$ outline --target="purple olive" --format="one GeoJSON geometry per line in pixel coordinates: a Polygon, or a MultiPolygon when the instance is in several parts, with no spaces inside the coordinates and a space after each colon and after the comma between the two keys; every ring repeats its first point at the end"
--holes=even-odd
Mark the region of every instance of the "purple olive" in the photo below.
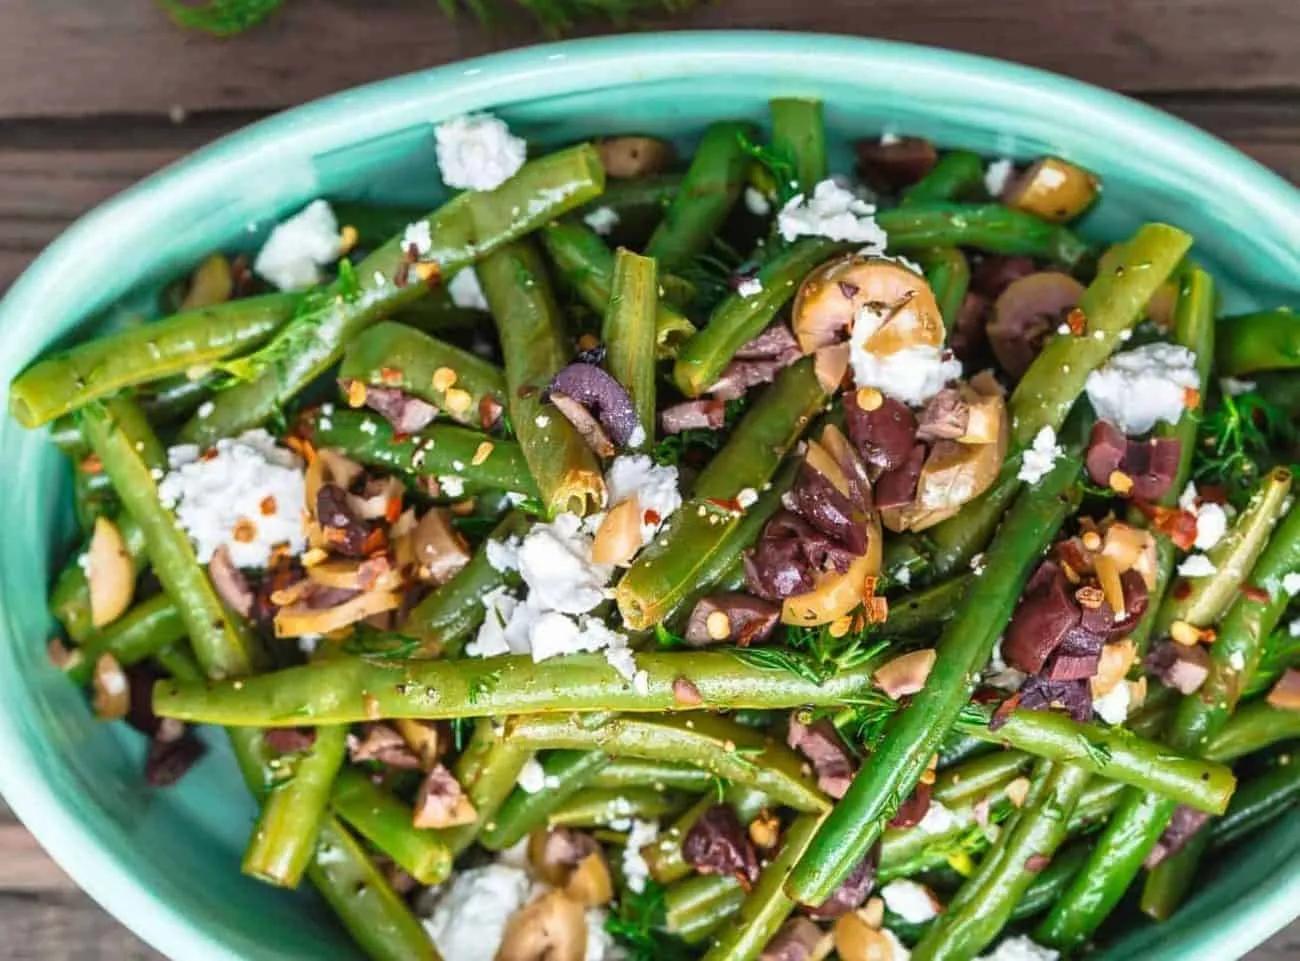
{"type": "Polygon", "coordinates": [[[627,445],[639,424],[633,401],[626,389],[605,370],[593,365],[579,362],[568,365],[557,373],[548,387],[548,392],[556,392],[573,399],[594,414],[611,439],[620,447],[627,445]]]}

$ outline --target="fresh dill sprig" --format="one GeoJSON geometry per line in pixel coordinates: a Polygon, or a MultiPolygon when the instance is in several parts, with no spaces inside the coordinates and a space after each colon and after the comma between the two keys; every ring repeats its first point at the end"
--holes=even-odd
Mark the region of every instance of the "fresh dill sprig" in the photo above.
{"type": "Polygon", "coordinates": [[[1274,451],[1294,444],[1298,435],[1285,410],[1273,404],[1257,392],[1250,391],[1234,396],[1225,392],[1219,395],[1217,404],[1205,413],[1200,424],[1193,466],[1193,478],[1199,483],[1226,485],[1229,498],[1240,506],[1269,463],[1274,451]]]}
{"type": "Polygon", "coordinates": [[[285,0],[206,0],[196,3],[179,0],[157,0],[160,6],[177,25],[205,32],[218,37],[227,37],[239,34],[261,23],[282,6],[285,0]]]}
{"type": "Polygon", "coordinates": [[[796,195],[800,193],[795,158],[769,145],[759,144],[749,139],[744,133],[738,135],[742,150],[757,162],[771,180],[777,207],[782,207],[796,195]]]}
{"type": "Polygon", "coordinates": [[[610,912],[605,921],[605,930],[624,948],[627,961],[687,961],[692,956],[690,950],[681,942],[662,932],[665,921],[664,888],[656,882],[647,880],[641,893],[626,890],[621,893],[616,909],[610,912]]]}
{"type": "Polygon", "coordinates": [[[717,430],[699,429],[689,429],[663,438],[654,445],[651,455],[655,462],[662,466],[676,466],[680,464],[686,451],[692,448],[713,451],[720,449],[726,441],[730,428],[736,423],[747,406],[748,400],[745,396],[726,402],[723,427],[717,430]]]}
{"type": "Polygon", "coordinates": [[[468,684],[467,699],[470,704],[475,704],[494,689],[501,679],[501,671],[498,669],[472,678],[468,684]]]}
{"type": "Polygon", "coordinates": [[[394,632],[385,632],[363,622],[355,625],[352,633],[342,645],[342,650],[346,653],[374,660],[398,660],[410,658],[424,646],[418,638],[394,632]]]}
{"type": "Polygon", "coordinates": [[[829,624],[819,627],[793,627],[786,629],[785,647],[769,646],[732,649],[734,655],[749,664],[764,669],[786,671],[813,684],[821,684],[842,671],[854,668],[872,659],[888,646],[888,642],[878,637],[876,626],[868,625],[858,632],[849,632],[839,637],[832,636],[829,624]]]}

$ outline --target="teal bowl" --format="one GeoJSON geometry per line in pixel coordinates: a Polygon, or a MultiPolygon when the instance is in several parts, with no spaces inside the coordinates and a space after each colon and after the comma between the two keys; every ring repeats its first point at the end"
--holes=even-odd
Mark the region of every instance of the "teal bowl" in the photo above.
{"type": "MultiPolygon", "coordinates": [[[[1104,175],[1105,198],[1083,227],[1092,237],[1118,237],[1148,218],[1169,221],[1197,235],[1196,255],[1219,276],[1229,309],[1300,300],[1300,192],[1221,142],[1165,114],[1093,87],[1023,67],[921,47],[849,38],[772,33],[716,32],[652,34],[547,45],[488,57],[382,82],[297,108],[232,135],[149,179],[85,217],[49,247],[0,303],[0,385],[50,346],[84,330],[114,304],[150,294],[213,249],[253,245],[268,222],[318,196],[433,204],[439,197],[430,132],[435,121],[469,111],[493,109],[537,144],[550,145],[607,132],[646,132],[689,142],[714,117],[765,118],[767,99],[778,94],[821,97],[836,150],[835,169],[848,170],[848,141],[887,130],[926,136],[944,145],[1024,158],[1056,152],[1104,175]]],[[[81,696],[44,658],[53,626],[44,605],[47,583],[73,538],[68,469],[46,437],[3,418],[0,445],[11,479],[0,488],[0,509],[7,531],[0,546],[0,792],[60,865],[98,902],[160,951],[183,961],[350,959],[359,955],[309,892],[279,893],[242,878],[237,868],[254,811],[221,744],[176,790],[150,791],[140,782],[141,738],[95,721],[81,696]]],[[[1138,927],[1110,943],[1104,957],[1220,961],[1243,953],[1300,913],[1300,813],[1279,821],[1250,847],[1219,863],[1177,918],[1162,927],[1138,927]]]]}

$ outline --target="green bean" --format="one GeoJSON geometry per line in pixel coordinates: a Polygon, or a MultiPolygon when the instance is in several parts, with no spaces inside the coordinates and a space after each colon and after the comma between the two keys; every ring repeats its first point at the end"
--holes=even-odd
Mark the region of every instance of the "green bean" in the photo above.
{"type": "Polygon", "coordinates": [[[983,188],[984,162],[978,154],[963,150],[951,150],[941,155],[935,165],[922,179],[903,191],[899,205],[904,207],[935,202],[955,201],[971,195],[983,188]]]}
{"type": "Polygon", "coordinates": [[[1207,577],[1181,579],[1167,592],[1156,616],[1154,628],[1156,636],[1166,636],[1174,621],[1184,621],[1196,627],[1207,627],[1216,622],[1233,600],[1264,548],[1290,494],[1292,478],[1288,470],[1279,467],[1264,477],[1244,511],[1237,517],[1227,535],[1206,553],[1217,572],[1207,577]]]}
{"type": "Polygon", "coordinates": [[[1292,635],[1288,628],[1282,628],[1274,631],[1264,643],[1262,656],[1255,670],[1246,681],[1241,693],[1242,700],[1249,700],[1271,688],[1287,668],[1300,663],[1300,636],[1292,635]]]}
{"type": "Polygon", "coordinates": [[[784,371],[743,418],[726,445],[706,467],[697,480],[693,495],[669,522],[664,533],[641,553],[616,587],[615,596],[624,622],[634,630],[643,630],[685,611],[686,602],[720,581],[742,551],[755,540],[764,522],[779,508],[781,492],[791,484],[799,463],[791,461],[773,478],[783,453],[790,449],[825,398],[807,360],[784,371]],[[728,509],[745,489],[762,492],[751,506],[739,513],[728,509]]]}
{"type": "Polygon", "coordinates": [[[690,876],[674,884],[665,891],[664,898],[665,913],[664,930],[690,944],[700,943],[726,921],[738,912],[745,899],[745,890],[736,878],[726,875],[711,874],[690,876]]]}
{"type": "MultiPolygon", "coordinates": [[[[207,417],[193,417],[181,430],[181,440],[204,445],[264,422],[283,409],[290,400],[338,360],[347,341],[368,326],[426,295],[428,284],[416,280],[399,286],[394,278],[405,273],[407,253],[402,235],[397,235],[366,257],[354,270],[342,270],[337,281],[308,292],[296,314],[267,345],[241,362],[225,366],[243,382],[219,392],[207,417]]],[[[600,193],[605,175],[594,147],[582,144],[527,163],[517,174],[492,191],[461,193],[425,218],[433,243],[421,256],[446,277],[600,193]]]]}
{"type": "Polygon", "coordinates": [[[1219,322],[1216,334],[1217,368],[1222,376],[1241,376],[1269,370],[1293,370],[1300,366],[1300,317],[1289,306],[1225,318],[1219,322]]]}
{"type": "Polygon", "coordinates": [[[308,877],[341,920],[345,928],[368,957],[376,961],[442,961],[424,929],[399,895],[395,892],[358,842],[331,816],[322,821],[314,859],[307,872],[308,877]]]}
{"type": "Polygon", "coordinates": [[[709,790],[715,782],[713,776],[700,768],[669,762],[658,762],[626,758],[617,758],[592,778],[591,787],[597,789],[619,789],[653,787],[658,790],[678,790],[693,793],[699,793],[709,790]]]}
{"type": "Polygon", "coordinates": [[[221,380],[220,372],[210,370],[193,377],[186,374],[170,377],[137,389],[135,397],[152,424],[163,426],[170,426],[193,415],[200,406],[211,398],[221,380]]]}
{"type": "Polygon", "coordinates": [[[821,101],[815,99],[781,98],[770,101],[772,121],[771,147],[774,152],[792,161],[795,174],[795,188],[806,195],[810,195],[817,184],[826,178],[828,169],[826,135],[821,101]]]}
{"type": "Polygon", "coordinates": [[[81,409],[81,427],[128,511],[142,532],[145,552],[157,577],[178,608],[195,653],[211,677],[237,677],[249,673],[262,663],[262,654],[244,622],[225,608],[195,556],[187,534],[178,528],[171,513],[160,505],[148,451],[159,446],[137,405],[123,398],[91,403],[81,409]]]}
{"type": "Polygon", "coordinates": [[[65,414],[52,421],[49,427],[49,439],[65,455],[75,463],[83,459],[90,453],[90,449],[81,431],[75,414],[65,414]]]}
{"type": "Polygon", "coordinates": [[[110,654],[123,666],[135,664],[147,659],[166,646],[179,642],[185,637],[185,628],[177,608],[164,592],[136,604],[117,620],[100,631],[86,637],[79,650],[75,652],[67,670],[68,676],[78,684],[89,683],[96,660],[103,654],[110,654]]]}
{"type": "Polygon", "coordinates": [[[991,713],[973,705],[963,711],[955,726],[960,730],[1049,760],[1066,761],[1109,779],[1136,786],[1210,813],[1223,813],[1236,782],[1228,767],[1175,751],[1117,727],[1074,721],[1067,715],[1045,711],[1014,710],[995,732],[988,729],[986,722],[991,713]]]}
{"type": "Polygon", "coordinates": [[[606,348],[606,369],[630,394],[644,436],[640,444],[630,444],[635,448],[652,443],[656,429],[656,335],[655,320],[658,303],[657,269],[655,261],[621,248],[616,252],[611,293],[603,320],[602,340],[606,348]]]}
{"type": "Polygon", "coordinates": [[[201,680],[204,676],[202,669],[198,664],[187,643],[176,643],[163,648],[155,653],[154,660],[167,674],[179,680],[192,681],[201,680]]]}
{"type": "Polygon", "coordinates": [[[1282,586],[1283,577],[1300,569],[1300,508],[1293,507],[1280,522],[1249,575],[1252,588],[1263,593],[1262,597],[1249,593],[1239,594],[1220,623],[1214,643],[1209,646],[1209,675],[1198,690],[1184,698],[1171,724],[1169,742],[1178,749],[1203,752],[1211,739],[1221,730],[1237,705],[1241,690],[1255,671],[1260,659],[1263,639],[1274,629],[1292,598],[1282,586]]]}
{"type": "Polygon", "coordinates": [[[933,291],[946,327],[951,332],[954,328],[969,287],[970,279],[970,269],[968,260],[962,251],[954,247],[945,247],[922,252],[918,258],[933,291]]]}
{"type": "Polygon", "coordinates": [[[1215,820],[1210,827],[1210,845],[1216,850],[1231,845],[1293,807],[1300,798],[1300,765],[1291,754],[1283,754],[1272,768],[1242,783],[1234,795],[1225,816],[1215,820]]]}
{"type": "Polygon", "coordinates": [[[74,513],[79,530],[83,536],[91,536],[97,520],[101,517],[111,519],[118,508],[118,501],[110,486],[95,483],[99,476],[83,469],[77,464],[74,468],[73,485],[73,499],[74,513]]]}
{"type": "Polygon", "coordinates": [[[795,820],[784,833],[781,846],[775,857],[762,868],[758,880],[743,901],[735,921],[718,935],[701,961],[752,961],[756,959],[795,907],[795,902],[786,892],[791,873],[797,863],[806,857],[823,817],[813,814],[804,814],[795,820]]]}
{"type": "Polygon", "coordinates": [[[510,743],[492,719],[484,717],[477,721],[470,741],[457,760],[454,770],[457,779],[476,812],[474,823],[439,830],[435,833],[450,849],[454,857],[459,856],[472,845],[482,830],[493,821],[501,807],[515,788],[522,769],[533,753],[528,747],[510,743]]]}
{"type": "Polygon", "coordinates": [[[884,633],[891,636],[913,636],[927,633],[938,628],[952,616],[959,601],[976,583],[973,574],[961,574],[939,582],[922,590],[906,594],[897,600],[890,602],[887,619],[883,627],[884,633]]]}
{"type": "Polygon", "coordinates": [[[1074,765],[1041,760],[1035,768],[1030,791],[1023,808],[1003,830],[997,841],[981,861],[977,872],[965,883],[912,952],[917,961],[935,961],[948,958],[971,958],[990,944],[1010,918],[1011,912],[1041,867],[1036,867],[1037,858],[1051,858],[1066,836],[1067,821],[1091,775],[1074,765]]]}
{"type": "MultiPolygon", "coordinates": [[[[412,609],[400,627],[402,633],[416,637],[422,642],[424,651],[431,655],[457,656],[483,621],[486,611],[481,599],[487,594],[508,583],[507,575],[493,567],[487,558],[486,542],[478,548],[466,566],[412,609]]],[[[530,524],[522,514],[512,512],[506,515],[487,538],[498,542],[522,536],[530,524]]]]}
{"type": "Polygon", "coordinates": [[[1121,342],[1122,335],[1140,319],[1151,296],[1169,277],[1189,249],[1193,239],[1183,231],[1161,224],[1145,224],[1131,239],[1113,248],[1116,263],[1097,275],[1081,297],[1079,307],[1086,319],[1086,335],[1058,334],[1048,340],[1012,393],[1009,404],[1015,446],[1028,445],[1043,426],[1059,427],[1084,386],[1089,373],[1104,362],[1121,342]]]}
{"type": "Polygon", "coordinates": [[[329,805],[334,780],[344,760],[347,727],[339,725],[316,727],[314,742],[302,752],[277,758],[272,767],[279,779],[264,800],[258,820],[245,852],[242,864],[243,873],[278,886],[293,888],[297,886],[314,856],[318,827],[329,805]]]}
{"type": "Polygon", "coordinates": [[[948,806],[968,804],[1028,770],[1032,760],[1028,755],[1014,751],[1004,751],[978,757],[938,774],[930,794],[934,800],[948,806]]]}
{"type": "Polygon", "coordinates": [[[966,247],[997,254],[1030,256],[1047,260],[1072,268],[1078,266],[1090,253],[1090,246],[1067,228],[1040,219],[1032,215],[997,204],[970,204],[930,202],[909,205],[881,211],[876,214],[876,222],[888,234],[888,247],[891,252],[917,252],[936,247],[966,247]]]}
{"type": "Polygon", "coordinates": [[[312,441],[319,447],[337,448],[351,458],[369,466],[384,468],[409,477],[429,477],[437,480],[446,496],[455,497],[490,490],[508,491],[535,500],[540,497],[519,444],[456,425],[436,423],[419,432],[407,435],[397,435],[388,421],[376,413],[339,409],[329,413],[319,412],[312,422],[312,441]]]}
{"type": "Polygon", "coordinates": [[[750,786],[768,795],[774,802],[807,811],[824,811],[830,804],[804,771],[804,761],[785,745],[728,718],[712,714],[690,713],[671,716],[617,716],[597,725],[584,726],[574,715],[535,715],[512,717],[506,724],[506,738],[519,747],[538,749],[573,749],[602,750],[610,755],[690,762],[736,784],[750,786]]]}
{"type": "Polygon", "coordinates": [[[506,799],[491,822],[485,824],[477,841],[490,851],[501,851],[514,845],[536,828],[545,825],[550,814],[584,788],[592,776],[609,762],[610,756],[598,750],[556,750],[543,756],[540,762],[545,775],[545,787],[531,794],[518,785],[506,799]]]}
{"type": "Polygon", "coordinates": [[[358,769],[345,767],[338,774],[333,786],[331,805],[336,813],[379,850],[420,883],[426,885],[439,884],[448,878],[452,869],[452,855],[446,845],[431,831],[413,827],[411,808],[358,769]]]}
{"type": "Polygon", "coordinates": [[[655,258],[663,269],[670,271],[686,264],[705,250],[722,225],[740,193],[750,161],[742,146],[742,137],[752,137],[755,129],[747,123],[717,122],[707,128],[678,190],[646,246],[645,255],[655,258]]]}
{"type": "Polygon", "coordinates": [[[1275,707],[1262,700],[1244,706],[1234,714],[1219,734],[1212,739],[1206,752],[1206,758],[1216,761],[1226,762],[1255,753],[1283,741],[1300,738],[1300,712],[1275,707]]]}
{"type": "Polygon", "coordinates": [[[495,319],[505,358],[509,414],[525,459],[541,493],[541,503],[549,516],[568,511],[585,514],[589,506],[599,506],[604,500],[604,482],[596,457],[571,423],[555,409],[542,403],[542,396],[556,372],[569,362],[571,355],[561,317],[539,255],[531,245],[516,242],[499,249],[483,260],[477,271],[495,319]]]}
{"type": "Polygon", "coordinates": [[[1003,522],[987,551],[982,591],[968,593],[944,628],[937,646],[938,656],[925,686],[889,725],[882,739],[824,825],[790,880],[791,895],[804,904],[821,904],[869,850],[898,804],[913,788],[968,699],[974,679],[987,662],[997,637],[1007,622],[1032,568],[1073,506],[1072,491],[1081,468],[1080,441],[1071,435],[1069,446],[1052,471],[1037,485],[1025,489],[1003,522]]]}
{"type": "Polygon", "coordinates": [[[629,178],[612,179],[607,182],[606,189],[599,197],[585,205],[579,212],[585,214],[599,207],[609,207],[619,213],[621,217],[645,209],[651,210],[657,215],[662,214],[681,189],[682,175],[674,173],[668,173],[629,178]]]}
{"type": "Polygon", "coordinates": [[[487,427],[480,412],[484,403],[493,401],[503,407],[506,392],[504,374],[499,368],[474,354],[438,340],[403,324],[383,322],[363,332],[348,343],[339,372],[340,381],[360,381],[368,386],[395,387],[437,406],[442,413],[464,424],[487,427]],[[453,383],[435,382],[435,373],[444,368],[455,375],[453,383]],[[448,387],[460,392],[448,398],[448,387]]]}
{"type": "MultiPolygon", "coordinates": [[[[614,281],[615,255],[595,231],[573,221],[555,221],[546,226],[538,233],[548,255],[563,279],[589,308],[603,316],[608,308],[614,281]]],[[[660,299],[655,308],[656,354],[660,358],[675,356],[682,341],[695,333],[694,323],[671,304],[660,299]]],[[[670,275],[660,273],[659,282],[667,296],[670,275]]]]}
{"type": "MultiPolygon", "coordinates": [[[[1195,266],[1184,272],[1180,278],[1178,298],[1175,305],[1171,342],[1193,351],[1201,398],[1208,397],[1211,375],[1216,365],[1214,320],[1217,303],[1215,282],[1209,273],[1195,266]]],[[[1155,436],[1175,439],[1179,442],[1180,458],[1174,481],[1158,502],[1164,506],[1174,507],[1190,476],[1197,435],[1202,419],[1201,410],[1186,408],[1175,425],[1158,424],[1155,436]]]]}
{"type": "Polygon", "coordinates": [[[1203,826],[1178,851],[1164,859],[1157,868],[1148,874],[1139,903],[1141,912],[1158,921],[1167,920],[1181,902],[1196,877],[1196,868],[1210,841],[1209,826],[1203,826]]]}
{"type": "Polygon", "coordinates": [[[414,205],[391,205],[360,201],[332,200],[331,205],[338,223],[344,227],[350,226],[357,231],[357,246],[364,250],[380,246],[394,236],[403,233],[407,225],[426,216],[427,208],[414,205]]]}
{"type": "Polygon", "coordinates": [[[231,726],[288,726],[347,723],[386,718],[438,719],[521,713],[563,713],[593,711],[664,712],[683,708],[675,690],[685,678],[699,693],[701,709],[778,708],[842,704],[869,691],[877,661],[868,661],[841,671],[819,683],[745,655],[743,650],[645,652],[637,655],[637,668],[645,674],[644,683],[631,684],[600,654],[577,654],[536,662],[527,654],[457,660],[385,660],[339,657],[229,682],[193,686],[162,681],[155,693],[155,709],[160,716],[231,726]]]}
{"type": "Polygon", "coordinates": [[[118,390],[182,373],[252,349],[270,337],[292,315],[302,297],[295,294],[271,294],[186,311],[155,322],[142,324],[81,343],[40,359],[13,380],[10,391],[10,412],[23,427],[36,427],[118,390]]]}
{"type": "Polygon", "coordinates": [[[748,297],[736,291],[723,299],[712,311],[708,323],[681,346],[674,367],[674,380],[679,389],[689,397],[698,396],[712,387],[739,349],[769,326],[783,306],[794,297],[802,280],[814,267],[851,246],[819,237],[805,237],[782,249],[761,265],[755,277],[762,289],[748,297]]]}
{"type": "Polygon", "coordinates": [[[546,820],[549,825],[582,828],[608,827],[631,818],[654,820],[679,814],[691,802],[691,796],[680,792],[662,790],[652,787],[609,789],[593,788],[589,786],[578,796],[572,797],[555,808],[546,820]]]}
{"type": "Polygon", "coordinates": [[[667,885],[680,880],[692,872],[692,867],[683,857],[682,844],[686,836],[702,816],[719,803],[726,803],[734,809],[741,824],[749,824],[769,801],[763,793],[743,785],[729,785],[720,800],[715,791],[700,798],[666,831],[644,849],[643,853],[652,877],[659,883],[667,885]]]}

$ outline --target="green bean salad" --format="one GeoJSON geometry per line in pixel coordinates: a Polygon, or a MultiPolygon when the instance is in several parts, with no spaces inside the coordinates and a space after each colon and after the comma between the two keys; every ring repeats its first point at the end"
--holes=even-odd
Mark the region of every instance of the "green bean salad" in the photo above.
{"type": "Polygon", "coordinates": [[[50,435],[70,459],[82,537],[51,587],[52,661],[87,692],[99,718],[126,721],[148,738],[144,779],[162,789],[200,762],[220,727],[257,806],[241,871],[273,887],[314,886],[365,955],[378,961],[904,961],[1041,961],[1088,951],[1110,917],[1164,919],[1180,906],[1210,853],[1241,842],[1300,798],[1300,669],[1300,513],[1291,490],[1300,406],[1300,319],[1288,307],[1225,319],[1188,233],[1156,222],[1102,247],[1072,229],[1103,189],[1098,176],[1060,157],[992,160],[887,131],[856,142],[855,169],[831,171],[820,102],[773,100],[768,125],[716,121],[687,154],[653,136],[612,136],[539,155],[489,113],[436,126],[437,175],[455,194],[432,212],[318,199],[275,226],[255,252],[216,251],[160,294],[162,318],[130,324],[38,359],[11,383],[11,416],[50,435]]]}

